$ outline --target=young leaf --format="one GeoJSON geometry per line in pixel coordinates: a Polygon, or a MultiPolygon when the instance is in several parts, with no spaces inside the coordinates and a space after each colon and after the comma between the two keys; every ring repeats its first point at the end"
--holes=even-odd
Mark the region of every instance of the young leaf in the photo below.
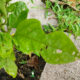
{"type": "Polygon", "coordinates": [[[17,25],[22,21],[27,18],[28,12],[29,11],[25,3],[21,1],[17,2],[16,2],[12,4],[7,8],[8,12],[12,13],[9,15],[8,23],[10,27],[15,27],[15,29],[17,25]]]}
{"type": "Polygon", "coordinates": [[[46,62],[54,64],[62,64],[72,62],[76,60],[76,58],[78,58],[80,57],[76,55],[79,55],[79,53],[77,49],[73,43],[68,37],[65,33],[64,35],[64,32],[60,32],[56,31],[56,32],[48,34],[46,37],[47,38],[46,42],[47,40],[47,48],[42,51],[41,54],[43,58],[44,58],[46,62]]]}

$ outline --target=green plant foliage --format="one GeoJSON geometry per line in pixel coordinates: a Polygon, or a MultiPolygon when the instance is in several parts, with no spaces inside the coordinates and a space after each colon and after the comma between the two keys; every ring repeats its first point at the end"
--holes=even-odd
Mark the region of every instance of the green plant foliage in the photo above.
{"type": "Polygon", "coordinates": [[[22,62],[18,62],[21,64],[26,64],[28,62],[25,60],[20,61],[22,62]]]}
{"type": "Polygon", "coordinates": [[[29,11],[25,3],[20,1],[18,2],[16,2],[12,4],[10,4],[10,5],[7,9],[9,13],[10,11],[9,20],[8,18],[9,22],[8,20],[9,27],[15,27],[15,29],[17,25],[22,21],[27,18],[28,12],[29,11]]]}
{"type": "Polygon", "coordinates": [[[6,62],[4,66],[5,71],[14,78],[17,76],[17,67],[14,61],[9,59],[8,57],[6,60],[6,62]]]}
{"type": "Polygon", "coordinates": [[[15,55],[13,53],[6,58],[4,58],[0,57],[0,69],[3,68],[4,68],[6,72],[14,78],[16,77],[17,73],[17,67],[14,61],[15,61],[15,55]]]}
{"type": "Polygon", "coordinates": [[[4,16],[6,18],[7,18],[7,14],[5,4],[6,6],[6,0],[0,0],[0,14],[4,16]]]}
{"type": "Polygon", "coordinates": [[[7,3],[12,0],[6,0],[7,3]]]}
{"type": "MultiPolygon", "coordinates": [[[[44,25],[43,29],[44,28],[45,28],[43,32],[40,22],[41,21],[39,21],[35,19],[26,19],[28,14],[28,8],[27,8],[25,3],[20,1],[15,3],[10,4],[6,4],[11,0],[0,0],[0,69],[3,68],[4,68],[6,72],[14,78],[16,77],[17,73],[17,67],[15,63],[15,56],[13,48],[14,44],[17,49],[17,50],[21,51],[26,54],[29,54],[34,53],[39,56],[41,55],[44,59],[46,62],[54,64],[61,64],[70,62],[74,61],[78,58],[80,58],[80,55],[77,49],[73,43],[64,32],[57,31],[56,32],[57,28],[53,28],[53,26],[49,24],[50,25],[44,25]],[[9,32],[14,26],[16,28],[16,32],[13,38],[11,36],[9,32]],[[5,24],[8,28],[8,32],[5,32],[4,28],[3,27],[5,24]],[[3,18],[5,19],[6,23],[3,22],[3,18]],[[6,20],[7,18],[8,20],[8,21],[6,20]],[[6,11],[7,8],[7,13],[6,11]],[[45,34],[48,33],[50,34],[45,34]],[[13,43],[12,41],[13,39],[13,43]]],[[[60,20],[63,22],[68,21],[65,24],[69,29],[70,32],[71,30],[77,34],[79,34],[79,28],[78,26],[80,21],[79,20],[76,16],[74,17],[71,16],[76,13],[72,13],[69,15],[68,12],[67,13],[69,16],[68,18],[63,13],[63,12],[60,12],[63,7],[59,8],[59,6],[56,8],[55,7],[53,8],[52,6],[52,8],[56,14],[56,10],[57,9],[59,10],[57,12],[60,13],[57,18],[59,19],[58,22],[60,22],[60,20]],[[74,31],[72,25],[74,23],[76,23],[77,25],[74,24],[74,31]],[[78,19],[79,22],[77,22],[77,19],[78,19]],[[70,17],[72,18],[71,20],[70,17]],[[63,15],[61,15],[62,13],[63,15]],[[63,17],[61,16],[65,16],[63,17]],[[69,23],[70,21],[70,25],[69,23]],[[63,18],[63,21],[62,19],[63,18]],[[75,21],[74,19],[75,18],[75,21]],[[72,20],[73,19],[73,22],[72,20]]],[[[46,3],[46,10],[47,10],[53,5],[48,1],[50,0],[47,0],[46,3]]],[[[59,28],[64,29],[63,27],[65,27],[63,23],[59,24],[59,28]]],[[[20,64],[26,64],[27,61],[21,61],[20,64]]],[[[70,11],[69,12],[70,14],[70,11]]]]}
{"type": "Polygon", "coordinates": [[[53,12],[57,15],[58,23],[58,29],[60,30],[69,32],[75,35],[75,36],[79,36],[80,34],[80,14],[72,9],[68,7],[66,8],[65,9],[63,5],[59,5],[58,3],[55,3],[54,7],[53,5],[52,8],[53,12]]]}
{"type": "Polygon", "coordinates": [[[32,4],[33,2],[34,4],[34,0],[30,0],[32,4]]]}
{"type": "Polygon", "coordinates": [[[10,35],[6,33],[7,34],[3,33],[0,32],[0,56],[3,58],[5,58],[9,56],[13,51],[13,46],[12,42],[11,37],[10,35]]]}
{"type": "Polygon", "coordinates": [[[28,54],[33,52],[38,55],[39,55],[40,51],[40,49],[44,47],[46,45],[42,44],[45,43],[44,38],[45,40],[44,35],[44,33],[41,28],[41,25],[39,21],[35,19],[27,19],[29,20],[25,20],[20,23],[17,28],[17,30],[14,37],[15,39],[16,45],[18,50],[22,51],[24,53],[28,54]]]}
{"type": "Polygon", "coordinates": [[[13,47],[12,40],[11,36],[7,33],[4,33],[0,32],[0,69],[3,68],[4,68],[6,72],[12,76],[13,78],[16,77],[17,73],[17,67],[14,61],[15,61],[15,56],[13,52],[13,47]]]}
{"type": "Polygon", "coordinates": [[[57,30],[58,29],[53,26],[49,24],[47,25],[43,25],[43,29],[45,33],[48,33],[53,32],[57,30]]]}
{"type": "MultiPolygon", "coordinates": [[[[49,0],[45,0],[46,5],[46,7],[45,18],[49,17],[48,16],[49,8],[51,8],[52,5],[50,1],[49,0]]],[[[44,1],[44,0],[43,0],[43,1],[44,1]]]]}
{"type": "Polygon", "coordinates": [[[52,33],[51,33],[46,36],[47,38],[46,43],[47,41],[47,48],[44,49],[41,53],[42,57],[44,58],[46,62],[54,64],[62,64],[72,62],[76,60],[76,58],[80,57],[76,55],[79,55],[79,53],[77,49],[73,43],[68,37],[65,33],[64,35],[64,32],[61,32],[57,31],[52,33]]]}
{"type": "Polygon", "coordinates": [[[78,53],[79,53],[77,49],[70,39],[67,36],[64,32],[58,32],[58,31],[53,33],[47,34],[44,33],[41,28],[40,22],[34,19],[28,19],[30,20],[25,20],[18,25],[17,30],[17,31],[14,37],[15,39],[16,45],[19,50],[27,54],[31,53],[32,52],[38,55],[39,55],[40,52],[42,56],[46,62],[56,64],[66,63],[70,62],[75,61],[75,57],[76,58],[78,53]]]}

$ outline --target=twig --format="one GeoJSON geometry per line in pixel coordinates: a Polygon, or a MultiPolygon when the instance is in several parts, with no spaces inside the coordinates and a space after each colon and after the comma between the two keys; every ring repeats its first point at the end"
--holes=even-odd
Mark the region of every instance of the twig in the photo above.
{"type": "MultiPolygon", "coordinates": [[[[67,5],[74,9],[74,10],[79,11],[76,7],[74,7],[69,4],[62,1],[58,1],[57,0],[58,4],[63,5],[67,5]]],[[[57,1],[49,0],[53,3],[55,3],[57,1]]],[[[80,5],[80,2],[79,3],[80,5]]]]}

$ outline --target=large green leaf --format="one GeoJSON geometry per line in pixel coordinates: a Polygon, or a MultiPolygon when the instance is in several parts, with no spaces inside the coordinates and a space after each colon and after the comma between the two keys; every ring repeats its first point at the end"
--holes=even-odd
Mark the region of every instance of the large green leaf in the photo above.
{"type": "Polygon", "coordinates": [[[9,18],[8,21],[9,27],[15,27],[15,29],[17,25],[22,21],[27,18],[28,12],[29,11],[25,3],[21,1],[17,2],[16,2],[12,4],[7,8],[8,12],[10,12],[9,18]]]}
{"type": "Polygon", "coordinates": [[[0,55],[3,59],[4,58],[8,56],[13,52],[13,48],[12,39],[10,35],[9,34],[0,32],[0,55]]]}
{"type": "Polygon", "coordinates": [[[4,18],[7,18],[7,14],[5,4],[6,6],[6,0],[0,0],[0,13],[4,16],[6,17],[4,18]]]}
{"type": "Polygon", "coordinates": [[[40,52],[42,57],[43,57],[46,62],[56,64],[68,63],[69,62],[76,61],[74,60],[78,57],[79,53],[77,49],[73,43],[64,32],[59,32],[59,31],[48,34],[45,34],[41,28],[41,25],[39,21],[35,19],[29,19],[25,20],[18,25],[16,33],[14,37],[15,45],[16,43],[17,49],[18,49],[23,52],[27,54],[32,53],[32,52],[38,55],[39,55],[40,52]]]}
{"type": "Polygon", "coordinates": [[[76,60],[78,57],[79,59],[79,53],[77,49],[73,43],[65,33],[63,32],[56,31],[56,32],[51,33],[47,35],[46,36],[47,40],[46,38],[47,46],[47,48],[42,51],[41,54],[43,58],[44,58],[46,62],[56,64],[62,64],[72,62],[76,60]]]}
{"type": "Polygon", "coordinates": [[[20,51],[22,51],[27,54],[31,53],[32,52],[36,53],[38,56],[40,52],[40,49],[44,47],[45,45],[44,46],[45,40],[44,41],[45,37],[44,39],[44,33],[41,28],[41,25],[39,21],[35,19],[27,19],[29,20],[25,20],[20,23],[17,28],[17,30],[15,36],[14,36],[17,47],[20,51]]]}

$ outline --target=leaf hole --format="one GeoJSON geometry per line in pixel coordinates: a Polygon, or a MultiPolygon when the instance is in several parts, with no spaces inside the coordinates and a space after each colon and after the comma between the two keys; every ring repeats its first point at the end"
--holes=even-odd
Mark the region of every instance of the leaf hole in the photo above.
{"type": "Polygon", "coordinates": [[[48,46],[46,46],[46,49],[48,49],[48,46]]]}

